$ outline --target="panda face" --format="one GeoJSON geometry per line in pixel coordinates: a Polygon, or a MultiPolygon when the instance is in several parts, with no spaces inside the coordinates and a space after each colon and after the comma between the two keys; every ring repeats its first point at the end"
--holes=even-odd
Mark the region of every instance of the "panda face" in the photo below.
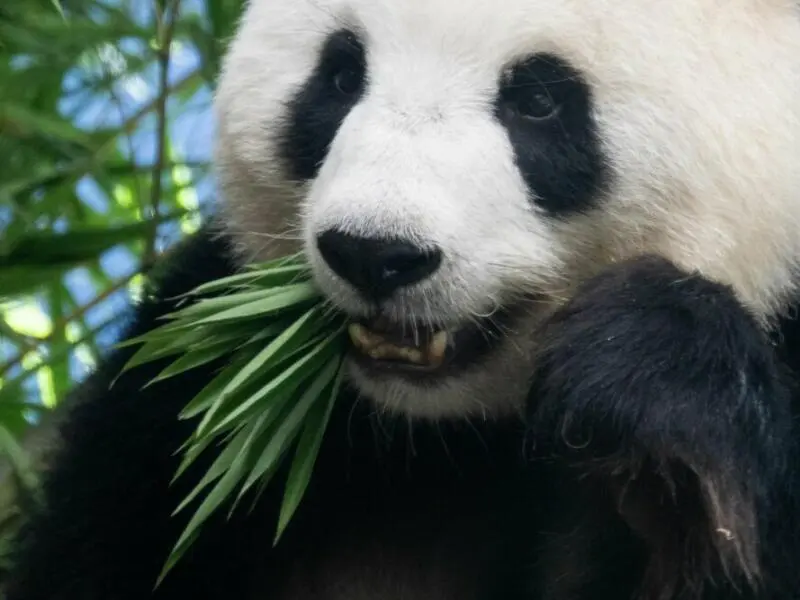
{"type": "Polygon", "coordinates": [[[548,0],[509,0],[501,9],[483,0],[252,0],[226,60],[216,103],[219,126],[217,169],[224,196],[223,217],[245,260],[262,259],[303,248],[324,295],[353,319],[350,374],[361,391],[384,408],[426,418],[503,414],[521,407],[536,352],[535,325],[581,281],[613,261],[650,251],[729,284],[760,317],[774,316],[792,291],[800,197],[800,26],[793,7],[779,0],[673,0],[669,2],[548,0]]]}

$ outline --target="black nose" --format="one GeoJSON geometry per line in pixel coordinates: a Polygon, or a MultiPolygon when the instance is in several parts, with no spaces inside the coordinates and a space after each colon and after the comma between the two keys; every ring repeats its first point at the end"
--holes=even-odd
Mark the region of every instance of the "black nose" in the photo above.
{"type": "Polygon", "coordinates": [[[376,300],[384,299],[399,289],[419,282],[428,277],[440,267],[442,255],[439,249],[423,249],[407,241],[395,239],[384,239],[357,237],[334,230],[328,230],[317,237],[317,244],[321,254],[332,270],[368,298],[376,300]]]}

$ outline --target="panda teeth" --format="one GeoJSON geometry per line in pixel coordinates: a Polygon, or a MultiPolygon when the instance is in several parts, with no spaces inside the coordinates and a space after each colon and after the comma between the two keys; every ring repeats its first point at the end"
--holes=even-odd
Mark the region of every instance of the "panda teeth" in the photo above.
{"type": "Polygon", "coordinates": [[[368,352],[371,349],[379,346],[384,342],[384,338],[378,334],[374,333],[362,325],[355,323],[349,325],[348,330],[349,335],[354,344],[361,350],[368,352]]]}
{"type": "Polygon", "coordinates": [[[350,338],[357,349],[375,360],[384,360],[388,359],[399,360],[414,364],[438,367],[443,364],[449,339],[448,332],[440,331],[433,335],[426,347],[422,348],[410,346],[402,346],[389,342],[381,335],[368,329],[362,325],[354,323],[349,326],[348,331],[350,338]]]}
{"type": "Polygon", "coordinates": [[[433,337],[427,348],[427,357],[429,365],[436,367],[440,366],[444,362],[449,338],[447,331],[438,331],[433,337]]]}

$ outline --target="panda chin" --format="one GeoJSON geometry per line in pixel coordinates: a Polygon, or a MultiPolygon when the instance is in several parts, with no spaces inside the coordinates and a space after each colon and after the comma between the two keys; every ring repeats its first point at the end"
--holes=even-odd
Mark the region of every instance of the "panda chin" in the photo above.
{"type": "Polygon", "coordinates": [[[492,351],[501,339],[501,330],[505,315],[499,314],[460,326],[452,326],[440,329],[418,322],[396,322],[383,316],[351,323],[348,329],[350,341],[350,357],[365,375],[374,378],[398,378],[428,382],[460,372],[478,362],[492,351]]]}

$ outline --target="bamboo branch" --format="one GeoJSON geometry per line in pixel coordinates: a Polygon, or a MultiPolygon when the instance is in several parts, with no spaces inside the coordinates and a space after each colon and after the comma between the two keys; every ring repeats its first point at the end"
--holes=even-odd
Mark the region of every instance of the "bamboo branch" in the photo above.
{"type": "MultiPolygon", "coordinates": [[[[171,48],[175,25],[180,7],[180,0],[172,0],[172,11],[167,3],[158,20],[160,25],[159,44],[157,55],[159,70],[158,99],[155,111],[157,119],[156,156],[152,176],[151,196],[150,201],[152,214],[155,218],[158,214],[162,191],[162,179],[166,157],[166,143],[168,122],[167,113],[167,107],[169,96],[169,70],[171,55],[171,48]]],[[[155,222],[146,244],[142,260],[145,269],[154,262],[156,251],[156,243],[158,227],[155,222]]]]}
{"type": "MultiPolygon", "coordinates": [[[[111,286],[105,289],[93,299],[68,315],[54,323],[51,331],[56,332],[73,321],[81,318],[89,311],[100,304],[112,295],[126,286],[140,272],[135,272],[120,280],[111,286]]],[[[0,365],[0,378],[21,364],[27,354],[52,341],[54,337],[53,332],[51,334],[43,338],[37,340],[36,348],[32,349],[29,348],[19,353],[6,362],[0,365]]]]}
{"type": "MultiPolygon", "coordinates": [[[[134,131],[141,121],[158,108],[160,96],[157,96],[142,106],[133,114],[98,147],[93,156],[79,159],[65,166],[50,165],[42,169],[33,180],[29,178],[3,183],[0,187],[0,196],[12,197],[29,193],[40,186],[50,184],[65,176],[91,173],[97,168],[103,166],[104,156],[115,148],[115,143],[120,135],[127,135],[134,131]]],[[[173,85],[168,87],[167,95],[172,95],[201,78],[201,73],[198,69],[189,73],[173,85]]]]}

